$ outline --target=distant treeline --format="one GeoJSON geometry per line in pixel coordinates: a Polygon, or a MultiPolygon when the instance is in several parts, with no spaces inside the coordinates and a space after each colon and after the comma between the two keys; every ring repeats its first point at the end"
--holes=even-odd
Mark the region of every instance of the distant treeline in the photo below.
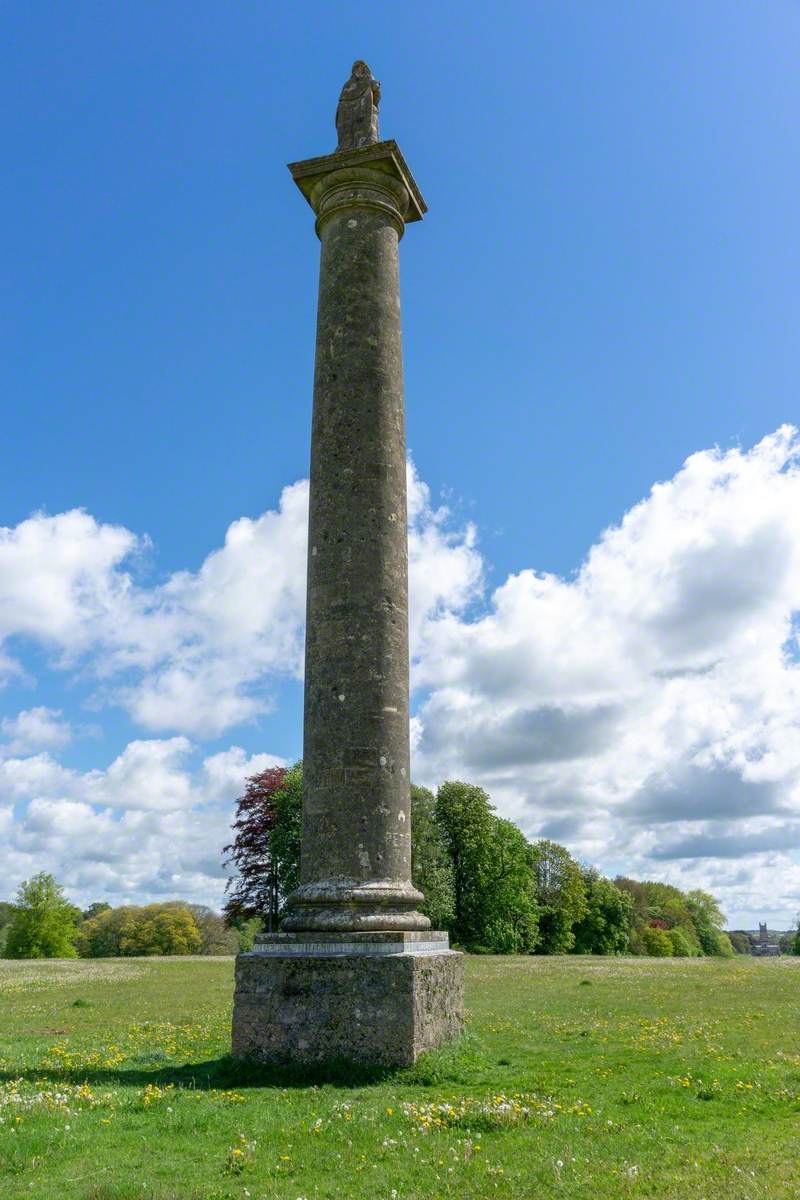
{"type": "MultiPolygon", "coordinates": [[[[423,908],[435,928],[449,931],[453,943],[473,953],[576,953],[669,956],[724,956],[751,952],[748,940],[732,939],[724,932],[724,918],[714,897],[701,890],[684,892],[668,884],[619,877],[610,881],[592,867],[577,862],[565,847],[544,838],[531,843],[514,823],[497,816],[486,791],[469,783],[449,781],[433,792],[413,785],[411,792],[412,882],[426,896],[423,908]]],[[[302,763],[289,769],[273,768],[251,777],[237,805],[233,843],[226,848],[226,865],[233,869],[224,913],[232,923],[258,917],[267,927],[276,928],[287,896],[299,884],[302,796],[302,763]]]]}
{"type": "MultiPolygon", "coordinates": [[[[603,877],[595,868],[576,861],[564,846],[544,838],[531,843],[514,823],[497,816],[486,791],[466,782],[448,781],[433,792],[414,785],[411,790],[412,882],[425,896],[423,908],[435,928],[449,931],[453,944],[477,954],[628,954],[658,956],[728,956],[752,953],[751,940],[743,932],[725,933],[724,918],[714,897],[702,890],[683,891],[662,882],[603,877]]],[[[101,901],[82,911],[70,903],[53,877],[42,872],[21,885],[15,903],[0,904],[0,953],[13,958],[228,954],[249,948],[258,929],[276,929],[287,897],[299,882],[302,806],[302,764],[287,769],[273,768],[249,778],[237,804],[233,842],[224,849],[225,864],[232,868],[224,914],[180,901],[114,908],[101,901]]],[[[800,954],[800,932],[785,936],[784,952],[800,954]]]]}
{"type": "Polygon", "coordinates": [[[0,953],[9,958],[109,957],[171,955],[229,955],[250,946],[259,921],[244,922],[242,929],[232,928],[223,918],[208,907],[178,900],[142,906],[123,906],[115,908],[104,902],[95,903],[83,911],[69,902],[63,889],[50,874],[40,873],[21,885],[15,904],[0,903],[0,953]]]}

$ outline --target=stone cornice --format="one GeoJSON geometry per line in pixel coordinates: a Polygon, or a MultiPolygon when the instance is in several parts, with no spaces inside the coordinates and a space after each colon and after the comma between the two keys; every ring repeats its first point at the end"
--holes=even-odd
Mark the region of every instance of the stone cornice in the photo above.
{"type": "Polygon", "coordinates": [[[367,168],[372,172],[385,174],[404,188],[409,198],[404,218],[406,223],[421,220],[427,209],[427,205],[395,140],[385,140],[371,145],[292,163],[288,167],[297,185],[316,213],[319,193],[315,186],[324,178],[349,169],[367,168]]]}

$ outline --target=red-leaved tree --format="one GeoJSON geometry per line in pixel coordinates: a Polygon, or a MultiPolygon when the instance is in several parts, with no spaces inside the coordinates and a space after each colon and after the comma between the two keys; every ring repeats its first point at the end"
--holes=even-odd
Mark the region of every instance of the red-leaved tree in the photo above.
{"type": "Polygon", "coordinates": [[[276,925],[279,906],[279,882],[276,862],[271,850],[271,836],[277,820],[276,795],[281,789],[287,774],[286,768],[274,767],[249,777],[246,782],[245,793],[237,800],[236,817],[232,825],[235,835],[234,842],[224,847],[224,865],[234,867],[235,874],[226,885],[228,897],[223,910],[229,923],[260,917],[271,931],[276,925]]]}

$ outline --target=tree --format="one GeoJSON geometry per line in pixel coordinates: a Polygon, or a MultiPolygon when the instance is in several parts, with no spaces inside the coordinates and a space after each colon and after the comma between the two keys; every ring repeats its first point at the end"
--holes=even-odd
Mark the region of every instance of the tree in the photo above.
{"type": "Polygon", "coordinates": [[[549,954],[567,953],[575,944],[574,928],[587,912],[586,890],[580,867],[564,847],[547,839],[542,839],[533,845],[531,852],[531,866],[535,883],[535,892],[539,910],[539,926],[540,938],[536,953],[549,954]]]}
{"type": "Polygon", "coordinates": [[[180,956],[200,953],[202,946],[202,938],[194,917],[187,907],[176,904],[147,905],[139,910],[134,919],[123,925],[120,931],[120,954],[127,956],[180,956]]]}
{"type": "Polygon", "coordinates": [[[236,933],[238,940],[238,950],[243,953],[252,950],[256,935],[262,931],[263,925],[260,918],[255,917],[246,919],[241,918],[233,920],[230,924],[231,931],[236,933]]]}
{"type": "Polygon", "coordinates": [[[630,893],[617,887],[592,867],[583,867],[582,874],[586,897],[586,912],[573,928],[575,941],[572,952],[584,954],[612,955],[625,953],[629,948],[629,937],[634,918],[634,904],[630,893]]]}
{"type": "Polygon", "coordinates": [[[749,938],[746,932],[742,931],[733,931],[728,934],[735,953],[740,954],[748,955],[752,954],[752,946],[749,938]]]}
{"type": "Polygon", "coordinates": [[[271,837],[271,848],[277,884],[279,907],[284,908],[287,898],[300,884],[302,829],[302,803],[303,781],[302,762],[298,762],[285,773],[282,783],[274,796],[275,810],[275,820],[271,837]]]}
{"type": "Polygon", "coordinates": [[[443,836],[453,869],[454,913],[452,932],[455,941],[465,946],[485,945],[487,916],[486,907],[486,881],[488,865],[488,855],[493,823],[493,808],[485,791],[479,787],[459,781],[447,781],[438,788],[436,796],[435,817],[443,836]]]}
{"type": "Polygon", "coordinates": [[[624,877],[616,877],[615,886],[631,896],[634,907],[634,920],[635,930],[631,937],[631,952],[647,952],[641,940],[641,931],[650,924],[667,931],[679,929],[693,956],[703,953],[686,895],[674,886],[658,881],[638,881],[624,877]]]}
{"type": "Polygon", "coordinates": [[[247,778],[244,794],[237,800],[236,815],[232,827],[235,832],[234,841],[223,848],[224,866],[233,866],[236,873],[225,886],[228,897],[224,907],[225,916],[230,923],[237,918],[262,917],[270,930],[276,925],[279,907],[278,877],[271,844],[271,837],[277,818],[276,797],[287,774],[286,768],[274,767],[247,778]]]}
{"type": "Polygon", "coordinates": [[[533,878],[530,867],[531,847],[524,835],[511,821],[494,817],[492,825],[484,876],[484,946],[495,953],[533,953],[538,941],[538,911],[533,878]]]}
{"type": "Polygon", "coordinates": [[[126,906],[106,910],[83,924],[78,937],[78,946],[82,955],[88,957],[146,956],[176,956],[202,953],[203,937],[194,915],[187,905],[177,901],[142,906],[126,906]]]}
{"type": "Polygon", "coordinates": [[[708,893],[696,888],[686,894],[686,904],[703,953],[707,955],[729,957],[734,955],[730,940],[723,931],[724,917],[715,898],[708,893]]]}
{"type": "Polygon", "coordinates": [[[239,949],[240,939],[239,932],[226,924],[222,917],[207,906],[196,904],[190,904],[186,906],[193,916],[201,938],[199,954],[211,956],[226,956],[236,954],[239,949]]]}
{"type": "Polygon", "coordinates": [[[100,902],[95,902],[88,906],[82,913],[82,920],[90,920],[104,912],[110,910],[112,906],[107,902],[102,901],[100,902]]]}
{"type": "Polygon", "coordinates": [[[671,957],[673,953],[673,944],[666,930],[651,925],[642,928],[641,935],[646,954],[657,957],[671,957]]]}
{"type": "Polygon", "coordinates": [[[455,911],[454,873],[444,835],[436,817],[436,798],[428,789],[411,785],[411,875],[413,885],[424,894],[425,898],[420,910],[430,918],[433,928],[437,930],[449,930],[453,923],[455,911]]]}
{"type": "Polygon", "coordinates": [[[694,955],[694,950],[689,940],[680,927],[675,927],[666,931],[672,947],[671,952],[673,957],[690,957],[694,955]]]}
{"type": "Polygon", "coordinates": [[[15,911],[8,929],[5,950],[6,957],[18,959],[37,958],[59,958],[76,957],[75,942],[78,911],[64,896],[63,889],[49,873],[41,872],[20,885],[17,895],[15,911]]]}
{"type": "Polygon", "coordinates": [[[651,908],[651,901],[647,883],[622,876],[617,876],[613,882],[615,887],[623,891],[630,896],[633,907],[634,921],[634,928],[641,928],[646,925],[652,915],[651,908]]]}
{"type": "Polygon", "coordinates": [[[8,930],[16,910],[14,905],[9,902],[0,902],[0,956],[2,956],[6,942],[8,930]]]}

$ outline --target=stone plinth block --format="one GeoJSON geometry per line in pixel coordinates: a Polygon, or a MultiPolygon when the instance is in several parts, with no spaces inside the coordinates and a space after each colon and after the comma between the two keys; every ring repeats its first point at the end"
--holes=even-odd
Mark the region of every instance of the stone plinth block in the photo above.
{"type": "Polygon", "coordinates": [[[371,1065],[408,1066],[423,1052],[459,1035],[463,1024],[463,956],[449,949],[447,934],[427,931],[418,933],[277,934],[262,938],[252,952],[238,955],[233,1021],[233,1056],[278,1065],[291,1063],[313,1065],[340,1061],[371,1065]]]}

